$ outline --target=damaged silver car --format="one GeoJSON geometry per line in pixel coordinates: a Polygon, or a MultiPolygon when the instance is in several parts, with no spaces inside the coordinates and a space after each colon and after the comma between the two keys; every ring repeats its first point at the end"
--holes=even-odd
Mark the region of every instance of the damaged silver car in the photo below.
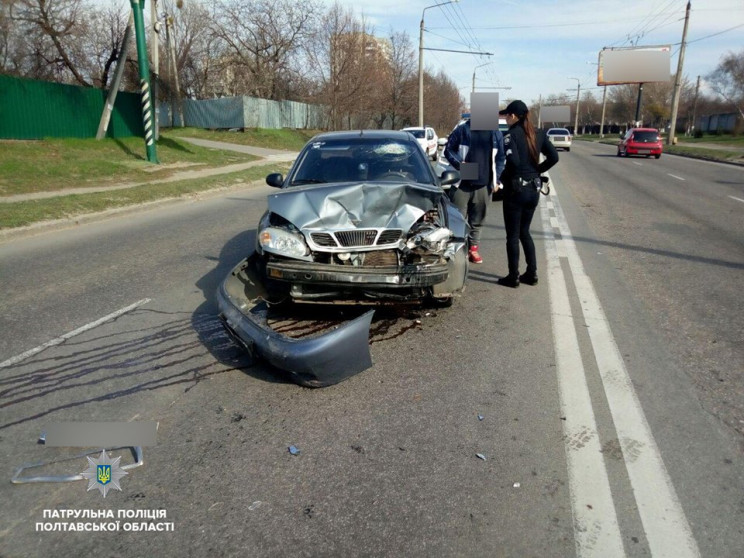
{"type": "Polygon", "coordinates": [[[369,305],[429,302],[447,307],[464,287],[468,269],[466,249],[467,225],[460,211],[451,203],[444,189],[459,180],[457,171],[448,171],[438,179],[412,135],[403,132],[383,131],[330,132],[316,136],[302,150],[286,178],[279,174],[268,175],[266,183],[281,190],[268,197],[268,209],[259,222],[254,253],[238,265],[220,288],[218,299],[223,323],[235,339],[276,366],[292,373],[303,385],[327,385],[370,366],[367,335],[372,312],[319,337],[301,340],[286,338],[269,329],[265,315],[272,305],[287,303],[321,303],[369,305]],[[359,358],[363,351],[368,359],[359,358]]]}

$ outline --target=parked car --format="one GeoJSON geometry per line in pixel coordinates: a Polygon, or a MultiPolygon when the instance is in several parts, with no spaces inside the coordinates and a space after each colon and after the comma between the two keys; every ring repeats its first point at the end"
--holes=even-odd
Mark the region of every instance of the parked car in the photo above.
{"type": "Polygon", "coordinates": [[[268,326],[266,306],[279,305],[294,307],[302,303],[320,303],[364,305],[431,302],[447,307],[463,289],[468,272],[467,249],[467,224],[442,187],[459,181],[459,173],[451,170],[438,179],[412,134],[398,131],[327,132],[313,137],[304,147],[286,176],[269,174],[266,183],[280,190],[268,196],[268,208],[257,225],[253,253],[235,267],[220,287],[217,297],[221,320],[228,332],[239,344],[291,374],[301,384],[311,386],[329,385],[370,366],[368,335],[372,311],[321,336],[305,339],[288,339],[268,326]]]}
{"type": "Polygon", "coordinates": [[[437,157],[438,145],[438,138],[434,129],[428,125],[424,127],[410,127],[404,128],[401,130],[411,133],[416,139],[428,157],[435,161],[437,157]]]}
{"type": "Polygon", "coordinates": [[[658,160],[662,153],[662,142],[658,130],[654,128],[633,128],[628,130],[624,136],[622,136],[617,148],[617,157],[621,156],[640,155],[648,157],[654,156],[658,160]]]}
{"type": "Polygon", "coordinates": [[[560,148],[570,151],[572,143],[572,137],[568,129],[564,128],[549,128],[546,134],[549,139],[557,149],[560,148]]]}

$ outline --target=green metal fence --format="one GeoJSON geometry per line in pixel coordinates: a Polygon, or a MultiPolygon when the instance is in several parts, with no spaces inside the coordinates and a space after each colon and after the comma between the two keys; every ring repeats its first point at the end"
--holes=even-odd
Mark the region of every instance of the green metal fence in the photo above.
{"type": "MultiPolygon", "coordinates": [[[[92,138],[96,135],[107,94],[104,90],[17,78],[0,74],[0,139],[38,139],[46,137],[63,137],[92,138]]],[[[135,93],[118,92],[107,133],[108,138],[144,137],[140,95],[135,93]]]]}

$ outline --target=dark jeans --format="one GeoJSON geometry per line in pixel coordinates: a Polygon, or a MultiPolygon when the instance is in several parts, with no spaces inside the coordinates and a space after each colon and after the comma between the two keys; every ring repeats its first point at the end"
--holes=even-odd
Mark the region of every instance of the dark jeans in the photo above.
{"type": "Polygon", "coordinates": [[[527,273],[537,273],[536,258],[534,243],[529,231],[535,210],[539,201],[539,191],[531,187],[523,187],[518,192],[506,191],[503,203],[503,210],[506,235],[506,244],[509,276],[519,276],[519,246],[520,240],[524,250],[527,267],[527,273]]]}

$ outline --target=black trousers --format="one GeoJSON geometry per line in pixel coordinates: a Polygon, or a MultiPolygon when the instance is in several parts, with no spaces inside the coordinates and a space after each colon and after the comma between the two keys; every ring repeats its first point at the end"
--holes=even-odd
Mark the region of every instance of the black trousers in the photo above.
{"type": "Polygon", "coordinates": [[[506,234],[506,246],[509,276],[515,277],[519,275],[519,245],[521,241],[527,265],[527,273],[537,273],[535,248],[529,229],[539,201],[539,191],[532,187],[523,187],[518,191],[505,191],[503,205],[503,211],[506,234]]]}

